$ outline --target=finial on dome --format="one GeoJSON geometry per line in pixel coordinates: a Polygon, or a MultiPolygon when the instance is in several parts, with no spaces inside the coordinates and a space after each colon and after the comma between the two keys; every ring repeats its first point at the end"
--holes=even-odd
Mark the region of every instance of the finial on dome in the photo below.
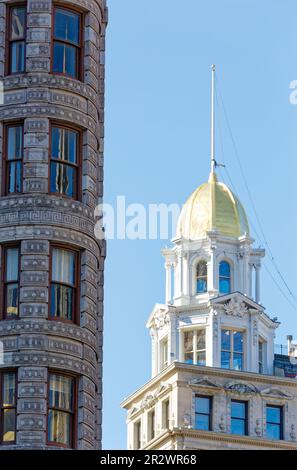
{"type": "Polygon", "coordinates": [[[214,63],[211,67],[212,73],[212,79],[211,100],[211,174],[215,173],[216,164],[215,155],[215,67],[214,63]]]}

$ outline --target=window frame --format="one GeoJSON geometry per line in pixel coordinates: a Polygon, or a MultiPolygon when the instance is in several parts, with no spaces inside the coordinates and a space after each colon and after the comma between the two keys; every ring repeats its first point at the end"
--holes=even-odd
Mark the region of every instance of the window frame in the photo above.
{"type": "Polygon", "coordinates": [[[241,436],[248,436],[249,434],[249,402],[243,400],[233,399],[231,400],[230,417],[230,432],[232,435],[241,436]],[[232,403],[239,403],[244,405],[245,414],[244,418],[240,418],[234,417],[232,415],[232,403]],[[232,421],[234,420],[244,422],[244,434],[240,434],[232,433],[232,421]]]}
{"type": "Polygon", "coordinates": [[[207,349],[206,340],[206,328],[204,327],[199,327],[195,328],[191,327],[191,328],[187,329],[189,328],[182,329],[182,362],[198,366],[205,367],[206,365],[206,353],[207,349]],[[193,357],[193,361],[192,363],[186,362],[185,357],[186,352],[184,347],[185,343],[185,333],[189,333],[192,332],[193,334],[193,350],[188,352],[189,355],[192,351],[193,357]],[[200,331],[204,331],[205,337],[205,348],[203,349],[198,349],[197,333],[200,331]],[[205,355],[205,364],[198,364],[197,360],[199,353],[203,353],[204,351],[205,355]]]}
{"type": "Polygon", "coordinates": [[[219,295],[229,295],[231,292],[232,294],[232,265],[230,261],[226,259],[221,259],[218,264],[218,275],[219,281],[218,285],[219,295]],[[228,279],[230,284],[230,287],[229,292],[226,293],[221,291],[220,288],[220,283],[221,279],[226,280],[228,279]],[[228,264],[229,268],[230,275],[228,276],[221,275],[220,270],[222,262],[228,264]]]}
{"type": "Polygon", "coordinates": [[[9,369],[5,369],[0,371],[0,446],[3,445],[7,446],[8,445],[13,445],[16,443],[17,425],[17,407],[18,385],[18,375],[17,370],[9,369]],[[8,373],[13,373],[15,377],[15,395],[14,399],[15,401],[15,405],[13,406],[4,407],[3,404],[3,394],[2,390],[3,382],[3,375],[6,374],[10,374],[8,373]],[[12,441],[3,441],[3,410],[6,409],[14,409],[15,411],[15,439],[12,441]]]}
{"type": "Polygon", "coordinates": [[[46,443],[48,446],[59,447],[65,449],[76,449],[78,436],[77,435],[77,424],[78,416],[77,418],[78,408],[78,378],[76,375],[66,372],[61,373],[60,371],[50,369],[48,370],[47,385],[47,397],[46,404],[47,402],[46,421],[46,443]],[[73,380],[73,412],[59,408],[50,407],[50,375],[55,375],[69,378],[73,380]],[[49,410],[61,411],[72,415],[72,420],[70,430],[70,446],[66,445],[62,443],[57,443],[49,440],[49,436],[48,434],[49,430],[48,421],[49,414],[49,410]]]}
{"type": "Polygon", "coordinates": [[[134,450],[140,450],[141,448],[142,441],[141,437],[142,429],[142,423],[140,418],[133,423],[133,444],[134,450]]]}
{"type": "Polygon", "coordinates": [[[2,264],[1,275],[2,286],[1,299],[0,306],[1,304],[0,320],[16,320],[20,319],[20,284],[21,262],[21,258],[20,243],[10,242],[12,243],[6,243],[1,246],[1,260],[2,264]],[[6,315],[6,288],[7,284],[18,284],[19,295],[18,296],[18,315],[14,317],[10,317],[6,315]],[[17,281],[6,281],[7,252],[8,248],[18,248],[19,251],[18,256],[18,272],[19,276],[17,281]]]}
{"type": "Polygon", "coordinates": [[[7,60],[4,62],[6,63],[5,68],[5,76],[24,74],[26,73],[26,65],[27,35],[27,1],[21,1],[6,5],[7,10],[6,27],[6,43],[5,47],[7,60]],[[18,7],[25,7],[25,15],[24,28],[25,34],[23,40],[11,40],[11,30],[12,22],[11,24],[12,14],[12,10],[18,7]],[[11,44],[14,42],[21,42],[24,41],[24,71],[20,72],[11,72],[11,44]]]}
{"type": "Polygon", "coordinates": [[[159,364],[160,364],[159,368],[161,372],[162,371],[169,365],[169,340],[168,336],[166,336],[160,340],[159,347],[159,352],[160,358],[159,364]]]}
{"type": "Polygon", "coordinates": [[[171,429],[170,428],[170,397],[168,397],[162,401],[162,426],[163,430],[171,429]]]}
{"type": "Polygon", "coordinates": [[[201,295],[207,293],[208,289],[208,264],[206,260],[202,259],[201,259],[196,263],[195,272],[195,282],[196,280],[195,293],[197,295],[201,295]],[[206,275],[200,276],[202,275],[198,275],[198,269],[200,265],[201,265],[204,264],[206,268],[206,275]],[[199,280],[201,280],[205,281],[206,289],[202,291],[199,291],[198,288],[198,284],[199,280]]]}
{"type": "Polygon", "coordinates": [[[266,428],[265,430],[266,438],[275,441],[280,440],[284,440],[284,406],[282,405],[277,405],[266,403],[265,408],[266,428]],[[267,420],[267,408],[272,408],[279,409],[280,411],[280,423],[274,423],[270,421],[267,420]],[[277,425],[279,426],[280,434],[280,438],[278,439],[273,439],[267,435],[267,425],[270,425],[268,424],[277,425]]]}
{"type": "Polygon", "coordinates": [[[148,438],[148,443],[156,437],[156,411],[154,407],[153,409],[149,411],[147,416],[148,434],[147,432],[148,438]]]}
{"type": "Polygon", "coordinates": [[[213,396],[211,395],[207,395],[195,394],[195,430],[208,432],[213,430],[213,396]],[[208,414],[204,413],[200,413],[196,412],[196,399],[200,399],[198,398],[208,399],[209,403],[209,412],[208,414]],[[209,429],[207,430],[203,430],[196,428],[196,415],[208,416],[208,425],[209,429]]]}
{"type": "Polygon", "coordinates": [[[246,330],[238,329],[222,326],[221,328],[221,332],[220,355],[220,367],[225,370],[245,371],[246,367],[245,365],[246,357],[246,348],[245,344],[246,338],[246,330]],[[242,353],[239,352],[234,350],[234,333],[240,333],[242,334],[243,344],[243,348],[242,353]],[[231,334],[230,339],[230,350],[224,349],[222,347],[222,333],[223,331],[227,331],[231,334]],[[230,353],[230,366],[231,367],[227,368],[222,367],[222,352],[226,352],[230,353]],[[242,358],[242,369],[235,369],[234,366],[234,355],[236,354],[240,354],[242,358]]]}
{"type": "Polygon", "coordinates": [[[78,325],[80,317],[79,315],[80,311],[80,275],[81,255],[81,251],[77,248],[70,246],[58,243],[54,243],[50,244],[49,267],[49,288],[48,311],[48,320],[53,321],[57,321],[69,324],[74,324],[78,325]],[[75,254],[75,284],[71,285],[63,282],[52,281],[52,271],[53,249],[58,249],[62,250],[69,251],[75,254]],[[50,313],[51,313],[51,307],[52,303],[51,290],[52,284],[56,284],[66,286],[74,289],[74,306],[73,319],[69,320],[64,318],[52,317],[50,313]]]}
{"type": "Polygon", "coordinates": [[[71,200],[81,201],[82,193],[82,144],[83,140],[82,133],[83,133],[82,129],[74,125],[70,125],[56,121],[50,121],[49,132],[49,144],[48,167],[48,194],[64,198],[71,200]],[[53,128],[57,128],[78,133],[77,134],[77,163],[75,164],[58,159],[52,158],[52,140],[53,128]],[[70,196],[56,192],[51,192],[51,163],[53,162],[64,165],[76,169],[76,193],[74,196],[70,196]]]}
{"type": "Polygon", "coordinates": [[[66,77],[73,80],[83,81],[84,67],[84,36],[85,14],[82,10],[74,6],[63,3],[59,4],[53,2],[52,9],[52,17],[51,40],[51,51],[50,68],[51,74],[66,77]],[[55,39],[55,33],[54,35],[55,25],[55,14],[56,10],[63,10],[71,12],[79,15],[80,19],[79,36],[79,44],[78,46],[74,43],[60,39],[55,39]],[[74,77],[65,73],[61,72],[54,72],[54,46],[55,42],[66,45],[72,46],[76,48],[77,65],[76,76],[74,77]]]}
{"type": "Polygon", "coordinates": [[[23,194],[23,186],[24,158],[24,121],[20,120],[22,121],[17,121],[5,122],[3,126],[3,146],[2,153],[3,157],[2,170],[2,192],[1,190],[2,197],[8,197],[23,194]],[[22,152],[22,158],[18,159],[8,160],[8,129],[14,127],[22,127],[22,145],[23,143],[22,152]],[[19,160],[21,163],[21,192],[8,193],[8,177],[9,163],[18,162],[19,160]]]}

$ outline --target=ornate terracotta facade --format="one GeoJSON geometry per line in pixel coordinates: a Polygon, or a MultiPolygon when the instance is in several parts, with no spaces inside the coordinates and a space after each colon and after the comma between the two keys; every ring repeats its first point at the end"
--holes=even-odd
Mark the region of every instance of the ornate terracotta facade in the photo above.
{"type": "MultiPolygon", "coordinates": [[[[7,59],[7,10],[16,2],[4,1],[0,2],[0,77],[4,84],[4,105],[0,106],[0,158],[2,164],[5,145],[3,141],[5,125],[15,122],[22,122],[24,134],[22,193],[5,196],[1,186],[0,213],[0,240],[1,248],[6,244],[18,242],[20,249],[20,275],[19,318],[0,320],[0,339],[4,344],[4,364],[0,365],[0,372],[8,369],[17,372],[17,417],[15,442],[1,448],[46,448],[47,442],[48,371],[68,373],[77,379],[76,416],[75,435],[73,447],[80,449],[97,449],[101,447],[102,343],[103,317],[103,273],[105,253],[105,242],[97,240],[94,234],[94,209],[103,196],[104,83],[105,30],[107,22],[107,9],[105,0],[66,0],[53,2],[49,0],[28,0],[23,2],[27,10],[26,35],[26,69],[24,73],[8,74],[6,69],[7,59]],[[82,192],[77,199],[51,194],[49,190],[49,164],[50,130],[52,121],[63,125],[75,125],[81,135],[80,183],[82,192]],[[53,244],[73,248],[80,253],[79,274],[79,307],[76,323],[49,319],[50,250],[53,244]],[[82,75],[81,80],[52,73],[52,44],[53,5],[80,9],[83,19],[82,75]]],[[[6,177],[1,173],[0,183],[2,187],[6,177]]],[[[1,264],[3,270],[3,253],[2,249],[1,264]]]]}

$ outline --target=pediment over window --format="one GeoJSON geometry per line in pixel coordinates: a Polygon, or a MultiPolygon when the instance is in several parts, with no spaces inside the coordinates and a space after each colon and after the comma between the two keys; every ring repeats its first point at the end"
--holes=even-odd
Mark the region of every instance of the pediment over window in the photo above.
{"type": "Polygon", "coordinates": [[[150,408],[156,403],[156,399],[153,394],[150,393],[146,395],[142,401],[141,406],[141,408],[149,409],[150,408]]]}
{"type": "Polygon", "coordinates": [[[289,399],[287,400],[295,398],[290,394],[279,389],[275,387],[272,387],[265,389],[260,392],[262,396],[270,397],[272,398],[287,399],[289,399]]]}
{"type": "Polygon", "coordinates": [[[140,409],[135,406],[134,406],[129,410],[128,415],[128,417],[131,417],[132,416],[139,411],[139,410],[140,409]]]}
{"type": "Polygon", "coordinates": [[[221,388],[221,386],[216,383],[217,382],[211,380],[207,377],[203,377],[201,378],[196,378],[189,381],[189,385],[192,386],[197,386],[207,388],[221,388]]]}
{"type": "Polygon", "coordinates": [[[171,390],[171,384],[169,384],[162,382],[157,389],[154,394],[154,397],[158,397],[160,395],[164,392],[171,390]]]}
{"type": "Polygon", "coordinates": [[[250,309],[253,311],[263,312],[263,307],[255,302],[251,299],[245,296],[239,292],[234,292],[234,293],[218,297],[211,300],[211,304],[215,307],[219,307],[228,315],[235,317],[242,317],[249,313],[250,309]]]}
{"type": "Polygon", "coordinates": [[[170,307],[166,305],[160,304],[156,304],[153,309],[148,320],[147,324],[147,328],[154,328],[158,329],[163,327],[164,326],[169,324],[170,318],[170,313],[174,307],[170,307]]]}
{"type": "Polygon", "coordinates": [[[252,384],[240,382],[234,382],[234,381],[225,385],[225,389],[228,391],[233,392],[239,394],[253,394],[258,393],[260,392],[258,388],[252,384]]]}

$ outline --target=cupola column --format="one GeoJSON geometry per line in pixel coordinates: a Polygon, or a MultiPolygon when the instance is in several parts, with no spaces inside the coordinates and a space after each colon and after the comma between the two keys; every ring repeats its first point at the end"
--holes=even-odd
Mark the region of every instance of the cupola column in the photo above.
{"type": "Polygon", "coordinates": [[[260,301],[260,270],[261,266],[259,263],[255,265],[255,278],[256,276],[255,283],[255,300],[258,304],[260,301]]]}
{"type": "Polygon", "coordinates": [[[166,261],[165,263],[166,277],[166,290],[165,294],[166,304],[171,304],[172,298],[172,264],[170,261],[166,261]]]}

